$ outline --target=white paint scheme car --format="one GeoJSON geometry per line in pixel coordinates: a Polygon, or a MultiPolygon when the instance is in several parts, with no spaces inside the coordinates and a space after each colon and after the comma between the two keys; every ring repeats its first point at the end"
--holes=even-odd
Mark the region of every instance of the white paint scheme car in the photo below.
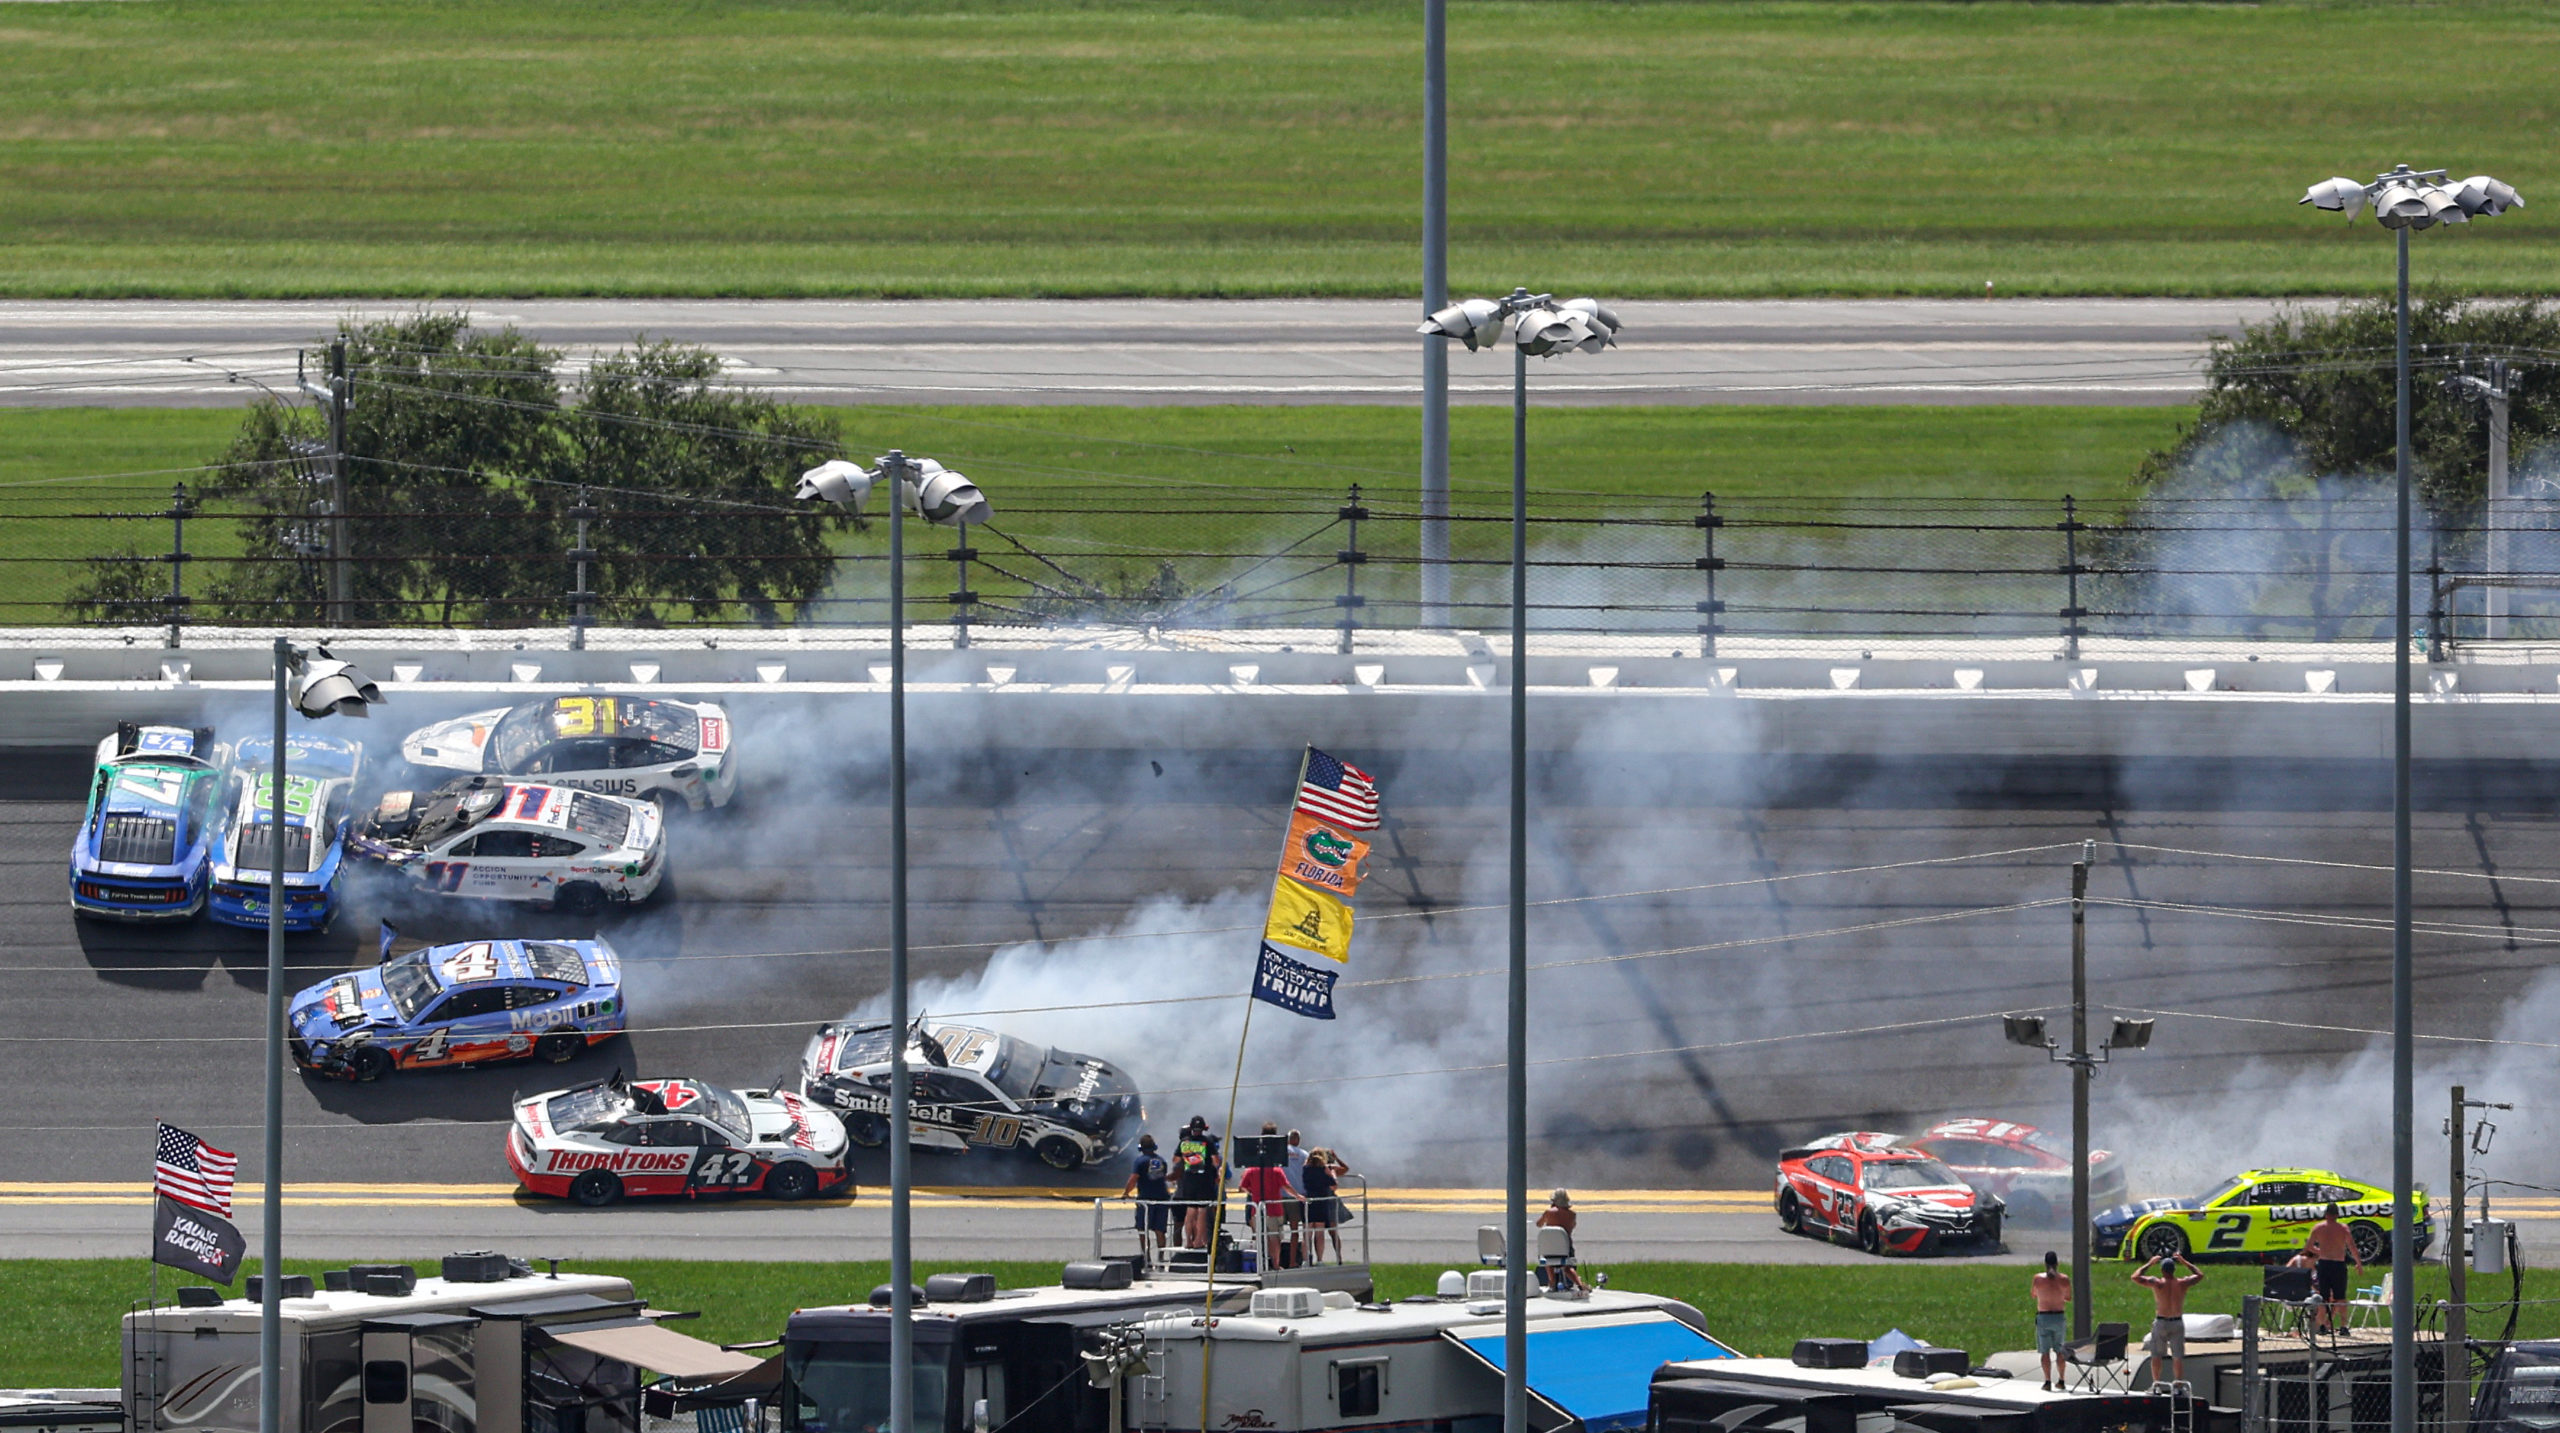
{"type": "Polygon", "coordinates": [[[403,741],[403,755],[413,766],[518,778],[668,804],[679,802],[694,810],[727,805],[738,788],[733,723],[717,704],[610,695],[555,697],[452,719],[414,731],[403,741]]]}
{"type": "Polygon", "coordinates": [[[826,1193],[852,1194],[845,1128],[832,1113],[789,1092],[758,1089],[732,1091],[699,1079],[625,1080],[618,1074],[607,1081],[518,1100],[507,1145],[508,1166],[525,1189],[597,1208],[630,1195],[762,1194],[782,1201],[826,1193]]]}
{"type": "Polygon", "coordinates": [[[478,775],[447,783],[430,792],[388,792],[348,844],[349,852],[387,864],[423,890],[462,897],[540,903],[577,914],[645,900],[660,887],[665,868],[665,817],[653,803],[557,786],[516,783],[478,775]]]}

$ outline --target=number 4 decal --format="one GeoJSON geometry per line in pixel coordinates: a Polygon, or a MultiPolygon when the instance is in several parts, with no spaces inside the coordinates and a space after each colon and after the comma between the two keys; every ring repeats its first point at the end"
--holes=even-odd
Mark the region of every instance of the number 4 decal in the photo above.
{"type": "Polygon", "coordinates": [[[2249,1214],[2234,1212],[2216,1216],[2213,1231],[2206,1245],[2209,1250],[2238,1250],[2242,1248],[2245,1235],[2251,1222],[2249,1214]]]}
{"type": "Polygon", "coordinates": [[[448,1052],[449,1028],[438,1028],[420,1039],[412,1046],[410,1054],[413,1062],[423,1062],[443,1059],[448,1052]]]}

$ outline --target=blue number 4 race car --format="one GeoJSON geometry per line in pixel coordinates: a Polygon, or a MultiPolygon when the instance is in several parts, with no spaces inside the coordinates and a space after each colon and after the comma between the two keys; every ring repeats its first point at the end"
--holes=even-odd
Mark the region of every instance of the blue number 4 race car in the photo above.
{"type": "Polygon", "coordinates": [[[223,755],[210,729],[123,723],[98,745],[86,814],[71,849],[69,868],[71,904],[79,915],[134,920],[181,920],[195,916],[206,903],[207,871],[223,755]]]}
{"type": "Polygon", "coordinates": [[[608,943],[599,940],[487,940],[413,950],[378,966],[346,973],[297,993],[291,1004],[291,1054],[301,1068],[334,1077],[370,1082],[396,1069],[452,1067],[532,1057],[559,1063],[623,1030],[628,1013],[619,988],[620,961],[608,943]]]}
{"type": "MultiPolygon", "coordinates": [[[[362,766],[362,751],[354,742],[326,736],[292,735],[287,737],[284,791],[284,928],[290,931],[325,931],[339,914],[338,888],[350,819],[351,793],[362,766]]],[[[238,743],[213,852],[208,916],[217,923],[264,930],[271,864],[274,858],[272,740],[254,737],[238,743]]]]}

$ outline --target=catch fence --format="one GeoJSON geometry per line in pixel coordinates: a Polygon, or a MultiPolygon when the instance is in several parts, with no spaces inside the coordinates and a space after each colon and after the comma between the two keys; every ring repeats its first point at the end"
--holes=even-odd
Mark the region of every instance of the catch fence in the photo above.
{"type": "MultiPolygon", "coordinates": [[[[1537,632],[1657,636],[1710,654],[1727,639],[2041,639],[2065,657],[2091,638],[2372,641],[2388,628],[2393,508],[2381,496],[2328,494],[2292,500],[2147,498],[2133,503],[1872,496],[1657,498],[1548,493],[1531,503],[1528,618],[1537,632]]],[[[543,485],[426,495],[394,509],[280,512],[185,484],[18,489],[0,496],[0,621],[11,625],[440,627],[880,625],[887,617],[886,525],[854,524],[771,493],[636,492],[543,485]]],[[[1076,483],[1012,489],[988,524],[955,529],[908,523],[908,619],[970,632],[1067,624],[1161,629],[1328,628],[1345,650],[1362,630],[1428,627],[1504,631],[1510,618],[1508,497],[1465,492],[1446,515],[1447,558],[1424,559],[1425,516],[1409,491],[1076,483]]],[[[2560,501],[2505,504],[2497,571],[2478,524],[2421,532],[2412,559],[2423,633],[2432,648],[2489,637],[2560,638],[2560,501]]]]}

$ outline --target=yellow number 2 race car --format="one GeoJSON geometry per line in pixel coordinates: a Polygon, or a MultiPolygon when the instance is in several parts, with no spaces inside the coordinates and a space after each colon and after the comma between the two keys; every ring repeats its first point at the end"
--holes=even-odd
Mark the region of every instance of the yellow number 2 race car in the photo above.
{"type": "MultiPolygon", "coordinates": [[[[2197,1199],[2154,1198],[2104,1209],[2092,1217],[2093,1251],[2099,1256],[2144,1261],[2172,1254],[2205,1262],[2275,1262],[2300,1250],[2330,1203],[2336,1203],[2365,1263],[2387,1262],[2393,1215],[2391,1191],[2323,1170],[2277,1168],[2250,1170],[2230,1177],[2197,1199]]],[[[2422,1256],[2433,1234],[2425,1193],[2413,1190],[2414,1248],[2422,1256]]]]}

